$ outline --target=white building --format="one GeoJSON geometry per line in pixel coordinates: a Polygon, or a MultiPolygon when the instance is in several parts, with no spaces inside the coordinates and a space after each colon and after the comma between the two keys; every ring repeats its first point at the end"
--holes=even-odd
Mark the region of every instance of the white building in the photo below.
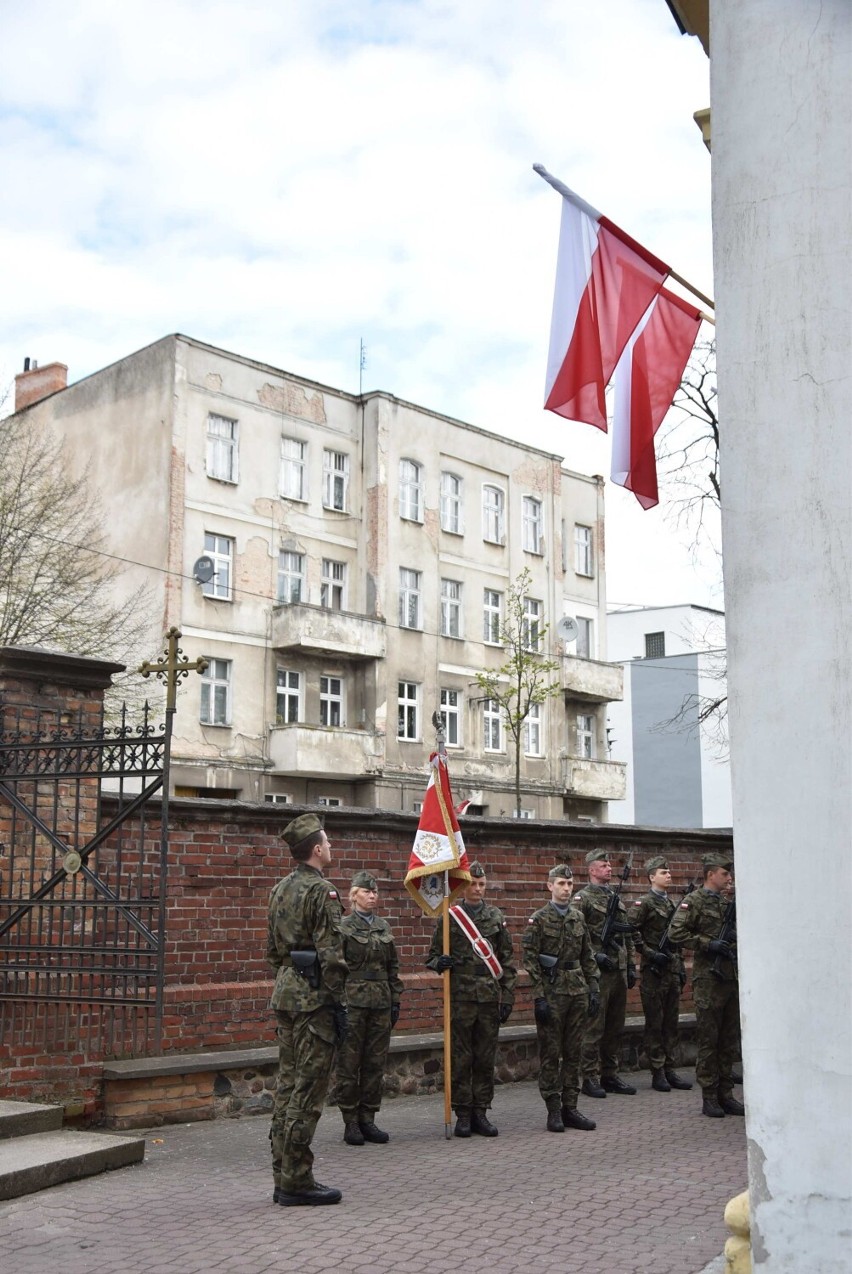
{"type": "Polygon", "coordinates": [[[712,708],[727,696],[724,613],[693,604],[612,610],[607,617],[609,655],[624,666],[624,698],[608,708],[610,757],[626,765],[626,798],[609,805],[612,822],[665,827],[702,828],[731,826],[732,817],[726,707],[712,708]]]}
{"type": "Polygon", "coordinates": [[[607,801],[624,796],[624,767],[608,759],[605,736],[607,704],[621,695],[621,670],[606,664],[603,481],[563,470],[560,458],[381,393],[349,394],[174,334],[66,388],[62,365],[24,371],[16,381],[18,418],[60,432],[72,470],[85,468],[109,511],[110,551],[132,562],[127,583],[145,579],[155,594],[147,656],[155,658],[169,625],[180,627],[187,657],[207,656],[209,669],[180,688],[171,775],[176,794],[416,809],[423,795],[429,752],[434,747],[433,710],[444,712],[455,794],[488,815],[513,812],[514,755],[504,722],[476,685],[475,673],[504,663],[499,628],[507,593],[525,567],[532,577],[524,603],[531,631],[550,626],[540,646],[559,662],[560,694],[539,707],[524,731],[522,810],[531,816],[605,819],[607,801]],[[554,619],[575,616],[580,636],[565,646],[557,641],[554,619]]]}

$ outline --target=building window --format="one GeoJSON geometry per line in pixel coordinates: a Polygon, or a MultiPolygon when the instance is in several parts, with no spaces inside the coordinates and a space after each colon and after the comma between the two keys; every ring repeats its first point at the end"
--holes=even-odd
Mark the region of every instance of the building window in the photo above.
{"type": "Polygon", "coordinates": [[[301,676],[299,672],[277,668],[276,698],[276,724],[280,725],[299,722],[301,718],[301,676]]]}
{"type": "Polygon", "coordinates": [[[421,629],[421,572],[400,567],[399,616],[399,624],[401,628],[421,629]]]}
{"type": "Polygon", "coordinates": [[[215,414],[209,413],[207,424],[207,441],[206,472],[209,477],[233,483],[238,482],[238,422],[215,414]]]}
{"type": "Polygon", "coordinates": [[[665,657],[665,632],[645,633],[645,658],[661,658],[665,657]]]}
{"type": "Polygon", "coordinates": [[[329,796],[318,796],[316,799],[316,804],[320,806],[331,807],[340,807],[342,804],[341,798],[329,796]]]}
{"type": "Polygon", "coordinates": [[[483,701],[483,728],[484,750],[491,752],[503,752],[503,721],[501,708],[497,700],[488,698],[483,701]]]}
{"type": "Polygon", "coordinates": [[[306,466],[307,444],[297,439],[281,437],[281,456],[279,485],[281,497],[302,501],[306,500],[306,484],[305,480],[306,466]]]}
{"type": "Polygon", "coordinates": [[[594,717],[589,714],[577,714],[577,755],[582,758],[590,759],[594,758],[594,717]]]}
{"type": "Polygon", "coordinates": [[[296,552],[281,550],[279,554],[278,573],[278,592],[277,599],[279,604],[290,604],[302,602],[304,582],[304,554],[296,552]]]}
{"type": "Polygon", "coordinates": [[[462,585],[460,581],[441,579],[441,635],[459,639],[462,635],[462,585]]]}
{"type": "Polygon", "coordinates": [[[323,507],[331,510],[345,512],[348,506],[349,467],[349,456],[345,453],[329,450],[323,450],[323,507]]]}
{"type": "Polygon", "coordinates": [[[482,517],[483,525],[483,539],[488,542],[503,545],[505,538],[504,523],[505,497],[502,489],[491,486],[483,486],[483,495],[482,517]]]}
{"type": "Polygon", "coordinates": [[[210,579],[202,585],[202,592],[205,597],[220,600],[232,601],[232,573],[234,550],[234,542],[231,538],[211,533],[204,533],[204,552],[214,562],[214,573],[210,579]]]}
{"type": "Polygon", "coordinates": [[[537,554],[542,554],[544,550],[543,535],[543,509],[541,501],[532,497],[524,497],[522,504],[522,546],[525,551],[537,554]]]}
{"type": "Polygon", "coordinates": [[[541,648],[541,635],[543,611],[543,602],[529,597],[524,597],[523,604],[522,636],[524,649],[529,652],[538,653],[541,648]]]}
{"type": "Polygon", "coordinates": [[[212,658],[201,679],[201,699],[200,722],[205,725],[226,726],[230,724],[231,718],[230,690],[231,686],[231,660],[212,658]]]}
{"type": "Polygon", "coordinates": [[[576,641],[576,655],[581,658],[590,659],[594,658],[593,631],[593,620],[586,617],[578,616],[576,621],[578,626],[578,635],[576,641]]]}
{"type": "Polygon", "coordinates": [[[542,705],[534,704],[530,706],[528,715],[524,724],[524,745],[525,755],[537,757],[543,756],[542,747],[542,705]]]}
{"type": "Polygon", "coordinates": [[[502,613],[503,595],[498,591],[485,588],[483,600],[483,639],[487,644],[501,645],[502,613]]]}
{"type": "Polygon", "coordinates": [[[441,689],[440,694],[441,715],[443,720],[445,739],[446,745],[459,747],[462,745],[461,718],[462,695],[458,690],[441,689]]]}
{"type": "Polygon", "coordinates": [[[513,811],[513,817],[527,820],[534,818],[534,810],[522,808],[519,812],[516,808],[513,811]]]}
{"type": "Polygon", "coordinates": [[[409,741],[418,741],[420,736],[419,729],[419,684],[400,681],[398,685],[398,739],[409,741]]]}
{"type": "Polygon", "coordinates": [[[462,497],[463,481],[461,477],[449,472],[443,472],[441,476],[440,493],[440,520],[442,530],[455,534],[462,534],[463,530],[462,513],[462,497]]]}
{"type": "Polygon", "coordinates": [[[401,518],[418,522],[423,522],[423,503],[422,466],[416,462],[408,459],[401,459],[399,469],[399,510],[401,518]]]}
{"type": "Polygon", "coordinates": [[[346,563],[323,558],[322,565],[321,606],[335,611],[346,610],[346,563]]]}
{"type": "Polygon", "coordinates": [[[342,677],[323,675],[320,678],[320,725],[328,727],[341,727],[344,723],[344,685],[342,677]]]}
{"type": "Polygon", "coordinates": [[[593,576],[593,552],[592,529],[586,525],[575,524],[574,532],[575,548],[575,573],[589,577],[593,576]]]}

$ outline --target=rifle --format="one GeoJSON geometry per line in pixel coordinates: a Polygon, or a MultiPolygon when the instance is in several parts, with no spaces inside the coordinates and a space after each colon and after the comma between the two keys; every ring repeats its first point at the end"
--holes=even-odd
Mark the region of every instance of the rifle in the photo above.
{"type": "MultiPolygon", "coordinates": [[[[662,936],[655,950],[655,954],[662,954],[669,955],[672,953],[669,941],[669,935],[679,908],[675,905],[670,918],[662,936]]],[[[686,889],[681,898],[681,902],[693,892],[696,888],[695,882],[691,882],[686,889]]],[[[661,977],[663,971],[652,963],[651,967],[654,973],[657,977],[661,977]]]]}
{"type": "MultiPolygon", "coordinates": [[[[734,895],[728,904],[724,913],[721,926],[716,940],[728,943],[736,940],[736,899],[734,895]]],[[[717,954],[710,972],[720,980],[725,980],[721,968],[722,956],[717,954]]],[[[730,960],[736,970],[736,953],[732,951],[730,960]]]]}
{"type": "Polygon", "coordinates": [[[620,876],[617,886],[611,893],[607,905],[607,909],[601,932],[601,952],[606,956],[606,949],[613,941],[615,937],[623,933],[631,931],[631,926],[617,920],[618,909],[622,887],[628,881],[632,867],[633,851],[631,850],[620,876]]]}

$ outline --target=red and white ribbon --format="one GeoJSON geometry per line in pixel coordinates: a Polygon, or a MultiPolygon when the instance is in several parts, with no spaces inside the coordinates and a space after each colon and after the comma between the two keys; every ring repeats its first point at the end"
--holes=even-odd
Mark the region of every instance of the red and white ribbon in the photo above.
{"type": "Polygon", "coordinates": [[[475,953],[485,964],[495,979],[499,980],[503,974],[503,969],[490,943],[480,932],[468,913],[459,904],[449,907],[449,913],[470,942],[475,953]]]}

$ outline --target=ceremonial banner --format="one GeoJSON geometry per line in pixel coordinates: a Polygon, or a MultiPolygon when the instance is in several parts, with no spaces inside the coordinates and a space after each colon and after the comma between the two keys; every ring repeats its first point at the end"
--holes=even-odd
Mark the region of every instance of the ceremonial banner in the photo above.
{"type": "Polygon", "coordinates": [[[471,882],[467,856],[454,807],[446,763],[436,751],[430,757],[431,772],[405,879],[405,887],[426,914],[435,918],[441,912],[444,899],[444,873],[449,872],[449,897],[451,901],[471,882]]]}

